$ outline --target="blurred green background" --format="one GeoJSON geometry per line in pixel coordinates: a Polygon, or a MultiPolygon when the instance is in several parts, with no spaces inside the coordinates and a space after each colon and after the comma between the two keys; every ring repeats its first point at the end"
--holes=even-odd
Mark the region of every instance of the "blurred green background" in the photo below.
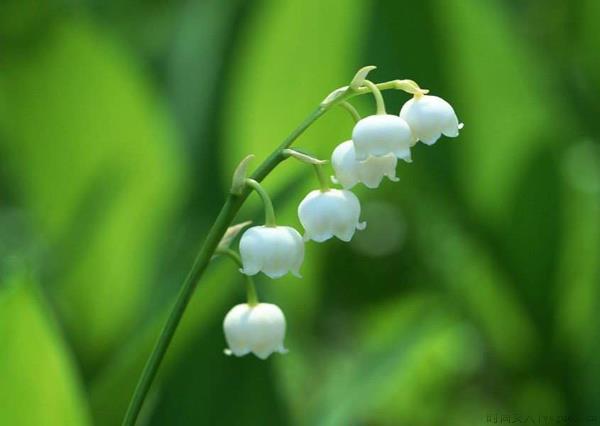
{"type": "MultiPolygon", "coordinates": [[[[56,0],[3,0],[0,4],[0,425],[118,425],[159,329],[198,248],[225,195],[234,165],[249,152],[263,158],[332,90],[347,83],[361,65],[377,64],[373,79],[411,78],[452,103],[465,127],[459,139],[442,138],[433,148],[418,144],[413,153],[414,163],[398,165],[399,184],[386,181],[378,191],[357,189],[369,227],[351,242],[308,243],[302,279],[258,280],[261,299],[278,304],[288,316],[287,355],[262,360],[225,357],[221,321],[230,307],[244,300],[243,279],[228,260],[215,260],[197,289],[144,410],[140,425],[476,425],[500,422],[502,415],[520,419],[565,416],[589,424],[600,423],[600,152],[600,2],[596,0],[380,0],[265,0],[256,2],[212,0],[56,0]]],[[[266,181],[282,223],[300,228],[295,212],[298,201],[317,183],[306,166],[290,162],[277,169],[266,181]]],[[[342,110],[329,112],[296,143],[325,159],[336,145],[350,136],[352,123],[342,110]]],[[[259,201],[253,196],[238,218],[262,220],[259,201]]],[[[385,92],[389,112],[397,112],[408,95],[385,92]]],[[[372,99],[355,102],[364,114],[373,112],[372,99]]]]}

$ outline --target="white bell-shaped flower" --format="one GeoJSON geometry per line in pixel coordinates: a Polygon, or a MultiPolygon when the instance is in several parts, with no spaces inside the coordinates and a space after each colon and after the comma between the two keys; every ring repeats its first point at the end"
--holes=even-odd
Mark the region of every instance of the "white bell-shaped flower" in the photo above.
{"type": "Polygon", "coordinates": [[[428,95],[420,95],[412,98],[403,105],[400,112],[400,117],[404,119],[410,127],[415,138],[428,145],[432,145],[440,138],[442,134],[449,137],[457,137],[464,124],[459,122],[455,112],[451,105],[440,97],[428,95]]]}
{"type": "Polygon", "coordinates": [[[240,271],[247,275],[254,275],[261,271],[271,278],[279,278],[289,272],[300,278],[299,270],[304,260],[304,241],[298,232],[293,228],[285,226],[255,226],[246,230],[240,240],[240,254],[243,266],[240,271]]]}
{"type": "Polygon", "coordinates": [[[396,171],[397,159],[394,153],[379,157],[369,157],[363,161],[357,161],[355,153],[354,143],[350,140],[342,143],[336,147],[332,154],[331,163],[335,173],[335,177],[332,177],[332,182],[341,184],[345,189],[349,189],[360,182],[369,188],[377,188],[380,184],[383,178],[387,176],[390,180],[395,182],[399,180],[396,176],[396,171]]]}
{"type": "Polygon", "coordinates": [[[286,353],[283,343],[285,335],[286,324],[284,314],[277,305],[265,303],[260,303],[255,305],[239,304],[232,308],[225,317],[223,325],[225,337],[229,348],[224,351],[228,355],[243,356],[251,352],[261,359],[265,359],[275,352],[286,353]]]}
{"type": "Polygon", "coordinates": [[[335,236],[343,241],[350,241],[357,229],[362,230],[367,224],[359,221],[361,208],[358,198],[351,192],[346,190],[331,189],[325,190],[312,190],[300,203],[298,209],[299,219],[305,230],[304,240],[311,240],[322,242],[335,236]]]}
{"type": "Polygon", "coordinates": [[[397,157],[405,161],[410,162],[411,158],[410,148],[413,144],[415,140],[409,126],[404,119],[394,115],[382,114],[369,116],[362,119],[355,125],[352,135],[352,139],[354,143],[356,159],[360,161],[366,160],[369,156],[378,157],[385,156],[392,153],[397,157]]]}

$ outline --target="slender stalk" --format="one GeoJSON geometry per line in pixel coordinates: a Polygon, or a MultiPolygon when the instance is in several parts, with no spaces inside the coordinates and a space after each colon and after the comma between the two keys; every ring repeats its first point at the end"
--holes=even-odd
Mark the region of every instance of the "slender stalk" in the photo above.
{"type": "Polygon", "coordinates": [[[285,149],[281,153],[286,157],[292,157],[297,160],[303,163],[308,164],[324,164],[328,161],[318,159],[308,154],[299,151],[294,149],[285,149]]]}
{"type": "Polygon", "coordinates": [[[313,167],[314,165],[315,172],[319,181],[320,189],[323,193],[329,190],[329,183],[326,175],[322,165],[320,164],[314,164],[313,167]]]}
{"type": "MultiPolygon", "coordinates": [[[[237,214],[252,189],[246,186],[240,195],[232,194],[228,195],[199,252],[178,294],[173,307],[164,325],[142,372],[122,423],[123,426],[134,426],[144,402],[179,323],[192,296],[199,280],[202,276],[215,252],[221,239],[237,214]]],[[[367,87],[349,91],[333,101],[319,106],[295,129],[281,143],[257,168],[250,178],[260,183],[285,157],[283,150],[287,148],[327,111],[333,106],[355,96],[370,93],[367,87]]],[[[397,85],[397,81],[391,81],[376,85],[380,90],[393,89],[403,89],[397,85]]]]}
{"type": "Polygon", "coordinates": [[[243,264],[240,256],[237,252],[230,248],[226,248],[224,249],[220,249],[216,250],[215,254],[218,255],[226,256],[228,257],[235,262],[238,267],[242,268],[243,264]]]}
{"type": "Polygon", "coordinates": [[[369,88],[373,95],[375,99],[377,111],[376,112],[378,115],[382,115],[386,114],[386,110],[384,100],[380,90],[374,83],[368,80],[365,80],[364,84],[369,88]]]}
{"type": "Polygon", "coordinates": [[[275,214],[273,205],[271,200],[268,194],[261,184],[253,179],[249,178],[245,180],[246,184],[257,192],[260,196],[262,200],[264,205],[265,215],[265,225],[269,227],[275,227],[276,225],[275,214]]]}
{"type": "MultiPolygon", "coordinates": [[[[420,88],[417,83],[411,80],[393,80],[375,84],[375,85],[380,91],[395,89],[393,90],[400,90],[413,95],[418,93],[423,94],[429,93],[429,90],[420,88]]],[[[371,93],[371,88],[364,86],[362,86],[344,95],[344,99],[340,101],[351,99],[356,96],[371,93]]]]}
{"type": "Polygon", "coordinates": [[[236,197],[229,195],[196,258],[177,296],[175,303],[163,328],[152,352],[144,368],[134,393],[122,424],[128,426],[134,426],[145,399],[179,323],[194,291],[197,282],[208,265],[224,233],[234,218],[242,203],[241,197],[236,197]]]}
{"type": "MultiPolygon", "coordinates": [[[[241,195],[229,194],[222,208],[210,230],[178,294],[173,307],[148,360],[145,365],[135,389],[123,421],[123,426],[134,426],[146,397],[155,378],[159,367],[170,344],[178,325],[199,281],[210,261],[221,239],[250,193],[250,188],[246,188],[241,195]]],[[[319,106],[290,134],[270,156],[261,163],[251,177],[255,181],[260,182],[285,158],[281,153],[283,149],[287,148],[311,125],[327,111],[328,107],[319,106]]]]}
{"type": "MultiPolygon", "coordinates": [[[[248,305],[253,306],[258,305],[259,301],[257,294],[256,287],[252,276],[244,274],[246,281],[246,285],[247,301],[248,305]]],[[[228,256],[231,259],[241,268],[243,268],[243,263],[239,254],[235,251],[229,248],[225,249],[216,250],[216,254],[228,256]]]]}
{"type": "Polygon", "coordinates": [[[248,305],[253,306],[254,306],[260,303],[258,298],[254,281],[251,276],[246,275],[247,279],[246,280],[246,287],[247,301],[248,305]]]}
{"type": "Polygon", "coordinates": [[[355,123],[356,123],[361,120],[361,116],[353,105],[346,101],[344,101],[339,103],[339,106],[345,109],[351,116],[355,123]]]}

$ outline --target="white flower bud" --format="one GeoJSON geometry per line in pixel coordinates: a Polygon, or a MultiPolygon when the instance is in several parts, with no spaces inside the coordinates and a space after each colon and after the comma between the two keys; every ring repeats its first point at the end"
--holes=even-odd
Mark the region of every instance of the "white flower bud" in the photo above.
{"type": "Polygon", "coordinates": [[[243,267],[240,271],[247,275],[254,275],[261,271],[271,278],[278,278],[291,271],[293,275],[300,277],[299,271],[304,258],[304,242],[299,233],[293,228],[285,226],[255,226],[246,230],[240,240],[240,251],[243,267]]]}
{"type": "Polygon", "coordinates": [[[379,157],[393,153],[396,157],[408,162],[411,162],[411,157],[410,148],[415,140],[411,132],[409,125],[400,117],[393,115],[373,115],[361,119],[355,126],[353,130],[352,137],[355,147],[356,159],[360,161],[365,160],[370,156],[379,157]]]}
{"type": "Polygon", "coordinates": [[[451,105],[440,97],[428,95],[422,95],[413,98],[406,102],[401,108],[400,115],[409,125],[415,138],[428,145],[432,145],[440,138],[442,134],[449,137],[457,137],[464,124],[459,122],[455,112],[451,105]]]}
{"type": "Polygon", "coordinates": [[[283,345],[285,334],[286,324],[284,315],[280,308],[273,304],[261,303],[253,306],[246,304],[238,304],[227,313],[223,325],[225,337],[229,348],[224,351],[228,355],[243,356],[251,352],[261,359],[265,359],[274,352],[284,353],[288,352],[283,345]]]}
{"type": "Polygon", "coordinates": [[[394,153],[379,157],[369,157],[363,161],[356,160],[354,143],[350,140],[339,144],[332,153],[331,163],[335,173],[335,177],[332,177],[332,182],[341,184],[345,189],[349,189],[360,182],[369,188],[377,188],[385,176],[395,182],[399,180],[396,176],[396,171],[397,159],[394,153]]]}
{"type": "Polygon", "coordinates": [[[354,234],[356,229],[363,230],[367,223],[359,223],[360,211],[361,210],[359,200],[352,192],[346,190],[330,189],[325,191],[317,190],[311,191],[301,202],[298,208],[299,219],[305,229],[304,240],[310,240],[311,239],[317,242],[322,242],[331,238],[334,236],[343,241],[350,241],[354,234]]]}

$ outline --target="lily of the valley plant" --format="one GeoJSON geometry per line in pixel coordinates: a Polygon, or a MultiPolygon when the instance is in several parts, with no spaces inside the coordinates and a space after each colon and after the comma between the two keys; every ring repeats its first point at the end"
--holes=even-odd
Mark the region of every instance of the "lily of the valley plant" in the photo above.
{"type": "Polygon", "coordinates": [[[412,162],[411,150],[418,141],[431,146],[442,136],[457,137],[462,126],[451,105],[437,96],[432,96],[412,80],[394,80],[376,84],[366,78],[374,65],[360,69],[348,86],[334,90],[248,177],[247,171],[253,155],[246,157],[235,170],[230,192],[201,249],[181,289],[174,306],[140,378],[123,423],[128,426],[134,424],[168,347],[198,282],[211,260],[219,255],[227,256],[236,262],[246,281],[247,303],[236,305],[226,314],[223,325],[228,348],[224,353],[240,357],[251,353],[264,360],[274,352],[285,353],[284,341],[286,325],[285,317],[279,306],[259,302],[252,276],[262,273],[275,280],[289,273],[300,278],[306,242],[322,243],[334,237],[346,242],[350,241],[356,232],[365,228],[366,224],[360,220],[361,208],[359,199],[350,189],[361,183],[369,188],[377,188],[385,177],[394,182],[398,181],[396,171],[397,161],[412,162]],[[304,229],[304,237],[293,227],[277,224],[273,205],[268,194],[260,183],[278,164],[291,157],[314,167],[319,184],[318,188],[308,193],[298,205],[298,218],[304,229]],[[321,116],[336,106],[341,106],[350,112],[356,122],[351,134],[351,139],[343,142],[332,151],[331,162],[334,174],[330,181],[343,188],[332,188],[324,169],[326,162],[290,148],[297,138],[321,116]],[[243,232],[239,241],[239,254],[229,246],[248,223],[231,226],[236,215],[253,189],[263,200],[265,211],[265,225],[253,226],[243,232]],[[400,90],[412,95],[397,114],[388,114],[381,91],[391,89],[400,90]],[[371,93],[376,105],[376,114],[362,118],[348,101],[356,96],[371,93]]]}

